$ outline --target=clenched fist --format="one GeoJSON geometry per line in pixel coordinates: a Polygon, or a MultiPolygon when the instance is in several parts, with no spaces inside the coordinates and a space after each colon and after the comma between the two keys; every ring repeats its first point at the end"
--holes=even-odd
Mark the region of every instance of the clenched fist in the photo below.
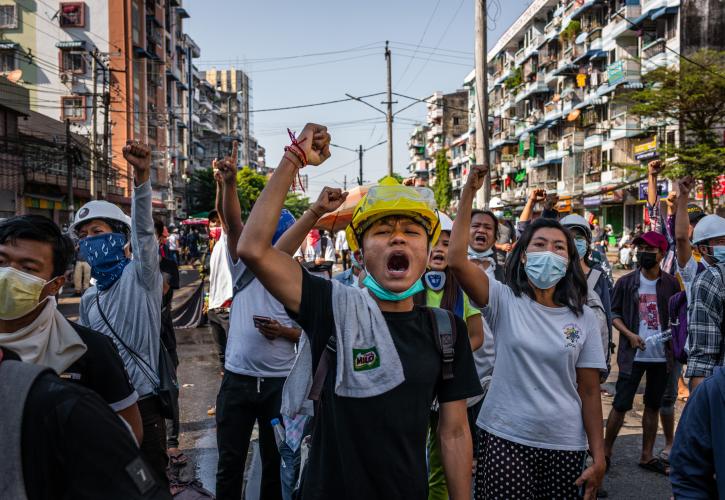
{"type": "Polygon", "coordinates": [[[475,192],[479,190],[483,185],[486,176],[488,172],[488,168],[487,168],[482,165],[476,165],[471,168],[468,177],[466,181],[465,188],[466,188],[475,192]]]}
{"type": "Polygon", "coordinates": [[[304,151],[309,165],[317,166],[321,164],[331,156],[330,149],[329,150],[331,137],[327,131],[327,127],[309,122],[304,128],[297,138],[300,147],[304,151]]]}
{"type": "Polygon", "coordinates": [[[131,141],[129,140],[123,148],[122,153],[124,157],[134,168],[134,178],[136,186],[143,184],[149,179],[152,160],[151,154],[151,150],[148,146],[137,141],[131,141]]]}
{"type": "Polygon", "coordinates": [[[322,215],[332,212],[341,206],[347,197],[348,193],[338,188],[324,187],[318,198],[312,207],[314,213],[322,215]]]}

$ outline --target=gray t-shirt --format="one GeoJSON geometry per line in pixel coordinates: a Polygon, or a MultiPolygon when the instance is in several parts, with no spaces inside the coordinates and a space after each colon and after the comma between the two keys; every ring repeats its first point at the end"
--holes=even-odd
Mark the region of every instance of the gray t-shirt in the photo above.
{"type": "Polygon", "coordinates": [[[489,303],[486,313],[487,320],[495,334],[496,367],[490,387],[476,424],[486,431],[506,440],[532,447],[561,450],[586,450],[588,446],[581,411],[581,401],[577,392],[576,368],[606,369],[596,317],[588,307],[584,306],[584,314],[577,316],[566,307],[554,308],[543,306],[524,295],[516,297],[510,287],[489,279],[489,303]]]}
{"type": "MultiPolygon", "coordinates": [[[[231,308],[229,329],[225,357],[225,368],[234,373],[255,377],[287,377],[296,357],[295,343],[281,337],[273,340],[266,339],[254,325],[253,316],[270,317],[285,326],[297,326],[286,313],[283,305],[272,296],[256,278],[248,286],[234,297],[231,308]]],[[[228,257],[233,283],[239,279],[246,268],[242,260],[232,261],[225,246],[223,250],[228,257]]]]}

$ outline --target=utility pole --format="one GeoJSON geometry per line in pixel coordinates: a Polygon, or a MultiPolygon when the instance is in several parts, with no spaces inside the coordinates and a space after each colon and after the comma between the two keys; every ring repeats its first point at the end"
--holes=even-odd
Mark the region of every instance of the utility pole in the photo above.
{"type": "Polygon", "coordinates": [[[66,145],[65,152],[66,156],[67,176],[67,197],[68,209],[70,213],[69,222],[73,221],[75,213],[74,203],[73,182],[73,164],[71,154],[70,119],[65,120],[66,145]]]}
{"type": "Polygon", "coordinates": [[[103,134],[103,141],[102,182],[101,187],[102,199],[106,199],[108,192],[108,178],[110,171],[111,159],[110,161],[109,146],[110,120],[110,88],[107,68],[103,67],[103,103],[104,111],[103,134]]]}
{"type": "Polygon", "coordinates": [[[347,176],[345,173],[344,177],[343,186],[343,191],[347,191],[347,176]]]}
{"type": "Polygon", "coordinates": [[[93,83],[92,106],[92,126],[91,130],[90,173],[90,191],[91,199],[98,199],[96,187],[97,159],[97,85],[98,81],[97,60],[97,55],[95,51],[92,54],[92,75],[93,83]]]}
{"type": "MultiPolygon", "coordinates": [[[[386,41],[385,54],[387,65],[387,124],[388,146],[388,175],[392,177],[393,171],[393,132],[392,91],[391,53],[388,41],[386,41]]],[[[361,182],[362,180],[362,170],[361,172],[361,182]]]]}
{"type": "MultiPolygon", "coordinates": [[[[475,0],[475,73],[477,113],[479,117],[479,122],[476,127],[476,147],[475,151],[476,163],[490,169],[489,153],[488,105],[487,50],[487,15],[486,0],[475,0]]],[[[490,197],[490,187],[491,179],[490,171],[486,175],[483,186],[483,207],[488,208],[490,197]]]]}
{"type": "Polygon", "coordinates": [[[362,144],[356,149],[346,147],[335,144],[331,144],[331,146],[347,150],[348,151],[355,152],[358,154],[359,164],[359,176],[357,180],[359,186],[363,186],[363,157],[364,153],[376,147],[385,143],[387,141],[382,141],[378,143],[365,149],[364,150],[362,144]]]}
{"type": "MultiPolygon", "coordinates": [[[[361,146],[360,144],[358,152],[359,158],[359,170],[358,185],[361,186],[363,185],[363,153],[364,153],[362,144],[361,146]]],[[[390,151],[389,149],[389,153],[390,155],[390,151]]]]}

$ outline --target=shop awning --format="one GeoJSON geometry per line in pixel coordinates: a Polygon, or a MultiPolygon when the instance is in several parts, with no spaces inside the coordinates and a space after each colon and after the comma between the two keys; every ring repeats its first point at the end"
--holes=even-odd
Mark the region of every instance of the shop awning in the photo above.
{"type": "Polygon", "coordinates": [[[81,40],[72,40],[70,41],[60,41],[56,43],[56,47],[60,49],[73,49],[86,50],[86,42],[81,40]]]}
{"type": "Polygon", "coordinates": [[[666,15],[671,15],[677,13],[679,7],[664,7],[654,11],[649,18],[654,21],[660,17],[666,15]]]}

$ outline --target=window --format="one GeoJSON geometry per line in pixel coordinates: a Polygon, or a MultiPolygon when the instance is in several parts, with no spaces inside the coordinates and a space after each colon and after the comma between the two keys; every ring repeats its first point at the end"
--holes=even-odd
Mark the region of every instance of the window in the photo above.
{"type": "Polygon", "coordinates": [[[60,54],[60,67],[61,71],[66,71],[75,74],[84,74],[86,71],[85,53],[77,50],[61,49],[60,54]]]}
{"type": "Polygon", "coordinates": [[[17,69],[17,66],[15,54],[15,50],[0,50],[0,72],[9,72],[17,69]]]}
{"type": "Polygon", "coordinates": [[[60,2],[60,13],[59,18],[60,22],[60,26],[64,28],[81,27],[85,27],[85,4],[82,2],[60,2]]]}
{"type": "Polygon", "coordinates": [[[7,29],[12,29],[17,28],[18,24],[16,14],[16,5],[2,5],[0,8],[0,28],[7,29]]]}
{"type": "Polygon", "coordinates": [[[86,115],[85,96],[65,96],[61,97],[62,117],[63,120],[80,121],[86,121],[86,115]]]}

